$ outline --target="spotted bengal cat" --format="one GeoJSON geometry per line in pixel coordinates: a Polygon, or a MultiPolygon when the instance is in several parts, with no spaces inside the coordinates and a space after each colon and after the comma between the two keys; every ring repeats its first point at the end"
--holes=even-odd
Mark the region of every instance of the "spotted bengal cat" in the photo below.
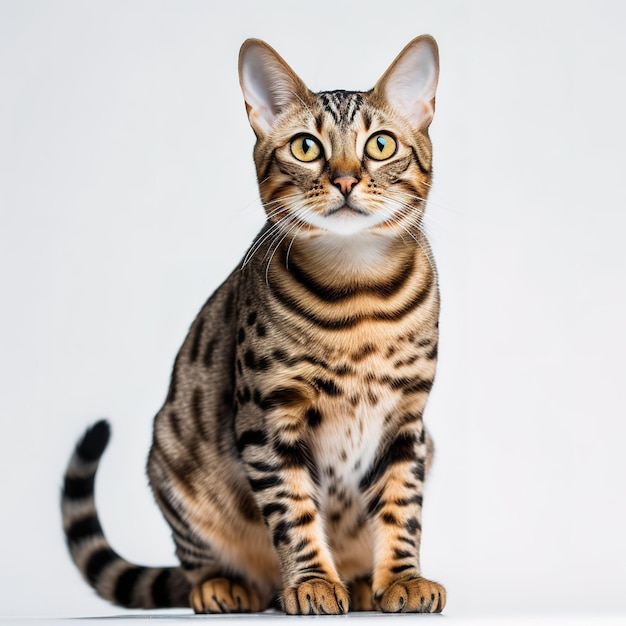
{"type": "Polygon", "coordinates": [[[338,614],[353,610],[440,612],[445,604],[445,588],[421,576],[419,556],[423,483],[433,447],[421,419],[435,373],[438,339],[438,286],[431,252],[421,226],[432,175],[428,128],[433,116],[438,72],[438,49],[431,36],[411,40],[370,92],[332,91],[313,93],[275,51],[261,40],[247,40],[240,51],[239,74],[249,120],[256,137],[254,157],[267,222],[241,263],[201,309],[175,361],[167,399],[155,419],[147,471],[154,496],[172,530],[180,567],[160,568],[134,566],[115,553],[103,535],[94,504],[94,476],[110,434],[106,421],[96,423],[78,444],[66,473],[62,498],[63,524],[72,558],[99,595],[124,607],[191,606],[198,613],[258,611],[277,605],[290,614],[338,614]]]}

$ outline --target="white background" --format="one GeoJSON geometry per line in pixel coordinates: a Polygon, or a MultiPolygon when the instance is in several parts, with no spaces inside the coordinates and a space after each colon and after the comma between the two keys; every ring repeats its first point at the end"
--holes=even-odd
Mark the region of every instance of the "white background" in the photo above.
{"type": "Polygon", "coordinates": [[[60,528],[58,500],[63,468],[76,438],[95,418],[110,416],[114,433],[99,474],[98,501],[105,530],[117,551],[142,564],[174,563],[169,533],[149,493],[144,468],[154,416],[165,396],[172,361],[191,321],[206,298],[236,264],[263,221],[252,165],[253,132],[248,127],[236,73],[238,48],[247,36],[261,37],[273,45],[313,89],[368,89],[410,38],[428,31],[441,45],[441,78],[433,127],[436,179],[429,210],[432,238],[439,265],[443,300],[439,373],[426,418],[439,450],[425,501],[423,561],[424,573],[447,584],[450,616],[535,613],[626,612],[626,404],[624,400],[626,220],[626,127],[624,5],[617,1],[551,1],[272,1],[2,0],[0,14],[0,616],[94,615],[115,613],[83,583],[67,556],[60,528]]]}

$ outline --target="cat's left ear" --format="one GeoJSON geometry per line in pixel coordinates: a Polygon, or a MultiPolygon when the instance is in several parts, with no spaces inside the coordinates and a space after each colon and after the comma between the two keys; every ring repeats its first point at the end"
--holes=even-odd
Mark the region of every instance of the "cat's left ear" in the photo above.
{"type": "Polygon", "coordinates": [[[286,107],[295,102],[309,99],[310,92],[303,82],[274,49],[263,41],[258,39],[247,39],[241,47],[239,58],[239,77],[251,126],[257,135],[265,135],[272,127],[276,118],[286,107]]]}
{"type": "Polygon", "coordinates": [[[423,35],[411,41],[396,58],[377,83],[373,92],[385,100],[391,107],[406,118],[415,130],[423,130],[428,127],[433,118],[435,106],[435,94],[438,81],[439,69],[439,59],[437,42],[431,36],[423,35]]]}

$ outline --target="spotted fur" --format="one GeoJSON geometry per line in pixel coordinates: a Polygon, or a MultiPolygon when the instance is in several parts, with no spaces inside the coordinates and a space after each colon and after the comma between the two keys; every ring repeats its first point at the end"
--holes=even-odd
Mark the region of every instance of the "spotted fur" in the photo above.
{"type": "Polygon", "coordinates": [[[176,358],[167,399],[155,419],[147,470],[154,495],[171,529],[180,565],[175,568],[147,568],[130,564],[115,553],[104,538],[93,503],[93,484],[97,464],[108,440],[108,424],[100,421],[79,442],[66,474],[62,500],[64,526],[72,557],[90,584],[105,598],[128,607],[191,606],[197,612],[260,611],[277,602],[288,613],[344,613],[351,610],[438,612],[445,606],[445,589],[421,576],[419,557],[423,484],[433,445],[423,425],[423,413],[434,378],[437,354],[439,297],[433,259],[421,225],[431,178],[431,144],[428,136],[438,72],[437,48],[433,39],[424,35],[410,42],[370,92],[331,91],[313,94],[272,48],[258,40],[247,40],[240,54],[240,78],[250,122],[257,138],[254,156],[267,222],[241,263],[202,308],[176,358]]]}

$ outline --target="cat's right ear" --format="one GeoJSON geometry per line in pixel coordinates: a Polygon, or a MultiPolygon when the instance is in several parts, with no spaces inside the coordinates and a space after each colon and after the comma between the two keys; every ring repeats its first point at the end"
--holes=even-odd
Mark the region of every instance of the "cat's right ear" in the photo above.
{"type": "Polygon", "coordinates": [[[303,99],[308,99],[310,92],[301,80],[276,51],[263,41],[258,39],[247,39],[241,47],[239,58],[239,77],[242,90],[250,123],[257,136],[262,136],[268,133],[272,127],[277,116],[289,105],[303,99]]]}

